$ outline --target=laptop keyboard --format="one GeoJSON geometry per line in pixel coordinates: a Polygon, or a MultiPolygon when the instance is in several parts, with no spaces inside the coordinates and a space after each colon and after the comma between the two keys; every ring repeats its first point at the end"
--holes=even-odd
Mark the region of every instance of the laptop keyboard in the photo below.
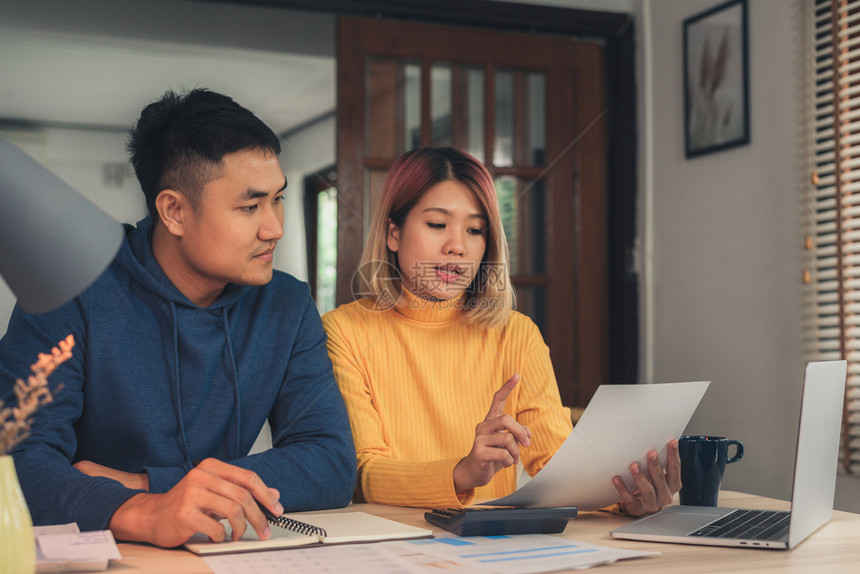
{"type": "Polygon", "coordinates": [[[778,540],[788,532],[790,517],[790,512],[786,511],[736,510],[690,534],[688,536],[701,537],[764,540],[778,540]]]}

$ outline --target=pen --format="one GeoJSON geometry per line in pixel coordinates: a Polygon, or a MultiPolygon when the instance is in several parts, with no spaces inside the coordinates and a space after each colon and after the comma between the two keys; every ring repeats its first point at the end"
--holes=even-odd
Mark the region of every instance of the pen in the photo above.
{"type": "Polygon", "coordinates": [[[269,523],[276,525],[280,525],[278,516],[276,516],[270,511],[262,504],[258,500],[257,503],[258,506],[263,513],[269,523]]]}

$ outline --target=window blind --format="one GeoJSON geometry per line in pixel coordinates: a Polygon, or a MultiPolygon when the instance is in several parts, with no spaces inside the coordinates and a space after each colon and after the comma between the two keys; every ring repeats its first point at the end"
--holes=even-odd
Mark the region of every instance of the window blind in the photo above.
{"type": "Polygon", "coordinates": [[[812,174],[807,201],[807,234],[805,244],[809,257],[803,280],[807,284],[805,317],[807,350],[813,360],[847,359],[848,371],[840,463],[846,471],[860,475],[860,0],[816,0],[811,6],[811,84],[809,152],[812,174]]]}

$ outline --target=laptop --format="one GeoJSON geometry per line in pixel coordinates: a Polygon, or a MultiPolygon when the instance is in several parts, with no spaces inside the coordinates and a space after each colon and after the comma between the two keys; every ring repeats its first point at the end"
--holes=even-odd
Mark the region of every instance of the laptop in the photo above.
{"type": "Polygon", "coordinates": [[[811,362],[807,365],[802,397],[790,511],[774,511],[717,507],[674,506],[611,531],[612,538],[719,546],[788,549],[793,548],[828,521],[832,515],[838,462],[839,444],[847,365],[845,361],[811,362]]]}

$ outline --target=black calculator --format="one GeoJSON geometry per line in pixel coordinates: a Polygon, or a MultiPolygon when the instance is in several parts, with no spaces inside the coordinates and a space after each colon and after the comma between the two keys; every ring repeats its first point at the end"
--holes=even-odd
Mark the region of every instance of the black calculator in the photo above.
{"type": "Polygon", "coordinates": [[[577,507],[550,507],[544,508],[475,506],[461,509],[436,509],[426,512],[424,516],[426,521],[460,536],[485,536],[540,533],[549,534],[562,532],[566,527],[568,520],[577,516],[577,507]]]}

